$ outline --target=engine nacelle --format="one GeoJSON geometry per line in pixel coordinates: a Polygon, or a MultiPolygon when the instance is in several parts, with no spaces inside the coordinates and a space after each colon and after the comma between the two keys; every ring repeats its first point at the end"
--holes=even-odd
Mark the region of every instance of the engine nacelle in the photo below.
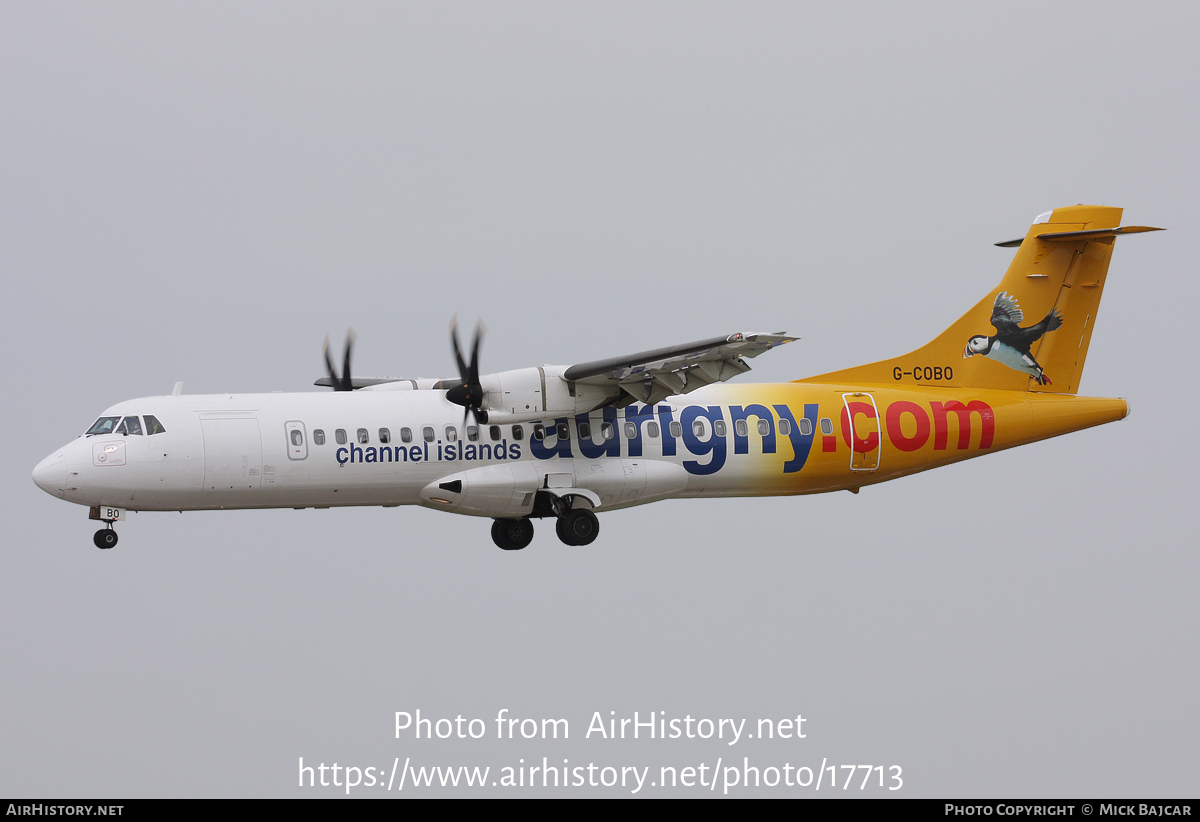
{"type": "Polygon", "coordinates": [[[603,387],[576,383],[562,379],[566,366],[545,366],[504,372],[481,377],[481,383],[487,393],[485,408],[490,424],[514,424],[589,412],[603,405],[617,393],[617,389],[608,390],[603,387]]]}

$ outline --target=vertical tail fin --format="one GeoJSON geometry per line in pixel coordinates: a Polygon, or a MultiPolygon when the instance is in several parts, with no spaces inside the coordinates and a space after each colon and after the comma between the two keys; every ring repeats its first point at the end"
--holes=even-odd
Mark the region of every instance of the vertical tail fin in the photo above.
{"type": "Polygon", "coordinates": [[[880,384],[986,388],[1073,394],[1077,391],[1115,240],[1121,234],[1160,230],[1142,226],[1119,227],[1122,208],[1083,205],[1061,208],[1039,216],[1023,240],[999,245],[1020,247],[1001,283],[941,335],[910,354],[800,381],[847,384],[880,384]]]}

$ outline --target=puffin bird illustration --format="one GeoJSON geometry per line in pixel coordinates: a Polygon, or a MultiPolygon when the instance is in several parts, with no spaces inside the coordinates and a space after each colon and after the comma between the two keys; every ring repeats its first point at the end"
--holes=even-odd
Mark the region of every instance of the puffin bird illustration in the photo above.
{"type": "Polygon", "coordinates": [[[990,321],[998,333],[991,337],[980,335],[972,336],[964,349],[963,357],[968,358],[976,354],[980,354],[1033,377],[1040,385],[1051,384],[1051,380],[1030,353],[1030,347],[1046,333],[1058,329],[1062,324],[1062,316],[1053,308],[1040,322],[1025,328],[1018,326],[1025,318],[1015,298],[1002,291],[996,296],[990,321]]]}

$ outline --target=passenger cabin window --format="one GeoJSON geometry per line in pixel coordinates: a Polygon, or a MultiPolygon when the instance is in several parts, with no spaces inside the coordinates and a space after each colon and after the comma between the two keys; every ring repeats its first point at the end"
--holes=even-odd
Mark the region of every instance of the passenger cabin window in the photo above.
{"type": "Polygon", "coordinates": [[[435,433],[433,427],[429,426],[425,426],[422,430],[423,438],[425,442],[433,442],[435,438],[435,433]]]}
{"type": "Polygon", "coordinates": [[[313,440],[314,444],[319,445],[325,445],[325,432],[321,429],[313,429],[313,440]]]}
{"type": "Polygon", "coordinates": [[[704,437],[706,432],[704,422],[698,419],[692,423],[693,432],[694,436],[700,438],[704,437]]]}
{"type": "Polygon", "coordinates": [[[778,425],[779,433],[784,436],[789,436],[791,431],[791,424],[789,420],[785,419],[780,419],[778,425]]]}
{"type": "Polygon", "coordinates": [[[454,442],[458,439],[456,427],[452,426],[446,426],[444,430],[445,438],[447,442],[454,442]]]}
{"type": "Polygon", "coordinates": [[[359,443],[364,445],[369,443],[369,434],[366,428],[361,428],[356,430],[357,438],[359,443]]]}
{"type": "Polygon", "coordinates": [[[523,441],[524,438],[523,433],[523,427],[520,425],[514,425],[512,428],[512,435],[515,441],[523,441]]]}
{"type": "Polygon", "coordinates": [[[591,428],[589,423],[584,422],[578,424],[578,435],[581,440],[587,440],[591,439],[591,428]]]}
{"type": "Polygon", "coordinates": [[[637,427],[635,423],[631,422],[626,422],[624,425],[624,429],[626,438],[631,440],[637,437],[637,427]]]}
{"type": "Polygon", "coordinates": [[[534,424],[532,436],[534,440],[543,441],[545,437],[545,429],[543,425],[539,424],[534,424]]]}
{"type": "Polygon", "coordinates": [[[735,423],[735,432],[738,437],[746,437],[748,434],[748,427],[745,420],[737,420],[735,423]]]}
{"type": "Polygon", "coordinates": [[[120,418],[116,416],[110,417],[101,417],[85,432],[85,436],[112,433],[120,418]]]}
{"type": "Polygon", "coordinates": [[[813,432],[813,427],[811,421],[806,418],[802,418],[798,423],[799,433],[803,436],[810,436],[813,432]]]}
{"type": "Polygon", "coordinates": [[[646,424],[646,433],[651,438],[657,438],[659,435],[659,425],[655,422],[651,421],[646,424]]]}
{"type": "Polygon", "coordinates": [[[603,422],[601,425],[601,432],[604,440],[612,440],[615,436],[615,428],[610,422],[603,422]]]}
{"type": "Polygon", "coordinates": [[[676,437],[682,437],[682,427],[680,422],[676,421],[671,421],[669,425],[671,436],[676,437]]]}
{"type": "Polygon", "coordinates": [[[378,433],[379,435],[379,441],[384,444],[390,443],[391,440],[389,428],[380,428],[378,433]]]}
{"type": "Polygon", "coordinates": [[[303,445],[303,435],[301,431],[294,428],[290,433],[290,439],[293,446],[299,447],[303,445]]]}
{"type": "Polygon", "coordinates": [[[823,435],[828,436],[833,434],[833,427],[832,420],[828,418],[822,418],[820,422],[820,427],[823,435]]]}
{"type": "Polygon", "coordinates": [[[404,443],[411,443],[413,438],[412,432],[410,428],[406,427],[402,427],[401,432],[401,441],[404,443]]]}
{"type": "Polygon", "coordinates": [[[117,433],[128,435],[142,435],[142,429],[140,421],[137,416],[126,416],[117,429],[117,433]]]}
{"type": "Polygon", "coordinates": [[[150,435],[165,433],[165,428],[154,415],[147,415],[144,417],[146,429],[146,433],[150,435]]]}
{"type": "Polygon", "coordinates": [[[718,420],[714,422],[714,431],[717,437],[726,437],[726,423],[722,420],[718,420]]]}
{"type": "Polygon", "coordinates": [[[499,441],[501,438],[501,430],[499,426],[493,425],[489,427],[489,436],[492,441],[499,441]]]}
{"type": "Polygon", "coordinates": [[[475,442],[479,440],[479,429],[475,426],[468,426],[466,429],[466,433],[468,441],[475,442]]]}
{"type": "Polygon", "coordinates": [[[558,423],[556,427],[556,435],[558,439],[563,440],[569,438],[569,427],[567,423],[563,422],[564,423],[558,423]]]}
{"type": "Polygon", "coordinates": [[[347,442],[347,435],[345,430],[340,428],[335,430],[335,439],[338,445],[345,445],[347,442]]]}
{"type": "Polygon", "coordinates": [[[770,435],[770,423],[766,420],[760,418],[757,422],[757,430],[758,434],[764,437],[770,435]]]}

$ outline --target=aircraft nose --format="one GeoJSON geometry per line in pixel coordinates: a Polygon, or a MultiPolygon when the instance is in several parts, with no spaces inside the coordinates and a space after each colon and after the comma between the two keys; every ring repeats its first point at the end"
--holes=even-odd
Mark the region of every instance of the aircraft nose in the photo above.
{"type": "Polygon", "coordinates": [[[66,467],[63,453],[59,452],[41,461],[35,468],[33,472],[33,481],[44,491],[60,498],[64,496],[66,483],[66,467]]]}

